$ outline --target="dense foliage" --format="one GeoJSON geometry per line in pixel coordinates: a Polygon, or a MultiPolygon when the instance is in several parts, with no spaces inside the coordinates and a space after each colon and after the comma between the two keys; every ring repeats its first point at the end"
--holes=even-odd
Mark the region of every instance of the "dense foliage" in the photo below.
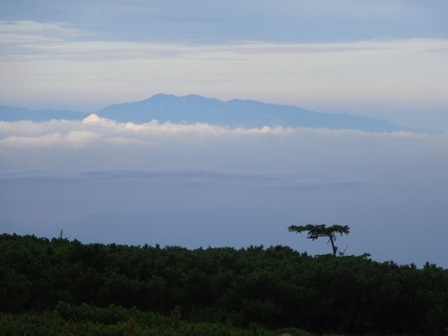
{"type": "Polygon", "coordinates": [[[125,328],[136,321],[165,317],[189,322],[193,326],[210,327],[211,323],[220,323],[233,328],[257,325],[270,329],[289,327],[301,328],[312,332],[331,331],[355,334],[380,333],[446,335],[448,326],[448,271],[429,264],[420,269],[412,265],[400,266],[392,262],[378,263],[363,257],[348,256],[336,258],[331,255],[312,257],[283,246],[264,248],[260,246],[237,250],[232,248],[214,248],[190,250],[179,247],[164,247],[87,244],[65,239],[51,239],[3,234],[0,239],[0,326],[12,325],[16,318],[26,319],[29,313],[40,314],[52,321],[58,318],[74,322],[81,327],[92,322],[107,324],[115,323],[113,328],[125,328]]]}
{"type": "Polygon", "coordinates": [[[107,336],[225,336],[266,336],[281,335],[287,333],[297,336],[312,336],[312,334],[300,329],[291,328],[269,331],[253,324],[244,329],[232,327],[228,324],[208,322],[188,322],[180,319],[175,310],[170,316],[163,316],[156,313],[140,311],[136,308],[128,309],[113,305],[106,308],[99,308],[84,304],[80,306],[73,306],[60,302],[53,312],[38,313],[34,312],[24,313],[0,313],[0,335],[15,336],[23,335],[32,336],[57,336],[61,335],[68,336],[74,335],[107,336]]]}

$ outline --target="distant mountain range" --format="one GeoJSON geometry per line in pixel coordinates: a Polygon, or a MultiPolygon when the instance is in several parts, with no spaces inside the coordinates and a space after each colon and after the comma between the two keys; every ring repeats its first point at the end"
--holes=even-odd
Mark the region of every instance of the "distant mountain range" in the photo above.
{"type": "MultiPolygon", "coordinates": [[[[160,122],[187,123],[185,124],[200,123],[232,127],[252,127],[275,126],[361,130],[371,132],[391,132],[403,129],[388,121],[364,117],[339,114],[328,114],[311,111],[293,106],[270,104],[257,101],[236,99],[225,102],[219,100],[202,97],[198,95],[190,95],[182,97],[163,94],[157,94],[147,99],[137,102],[111,105],[94,113],[102,117],[122,122],[144,123],[155,119],[160,122]]],[[[82,120],[89,114],[65,110],[41,110],[31,111],[26,109],[0,106],[0,121],[9,121],[29,120],[37,122],[47,121],[52,119],[63,120],[82,120]]]]}
{"type": "Polygon", "coordinates": [[[34,110],[30,110],[22,108],[12,107],[0,106],[0,121],[14,122],[15,121],[28,120],[36,122],[40,122],[47,121],[54,119],[59,120],[81,120],[88,116],[88,114],[84,113],[67,110],[54,110],[48,109],[34,110]]]}

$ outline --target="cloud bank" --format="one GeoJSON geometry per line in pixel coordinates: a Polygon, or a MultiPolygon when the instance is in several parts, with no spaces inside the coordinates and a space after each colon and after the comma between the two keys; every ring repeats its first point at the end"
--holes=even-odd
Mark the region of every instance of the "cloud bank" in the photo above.
{"type": "Polygon", "coordinates": [[[253,244],[284,244],[313,253],[326,253],[326,244],[312,244],[287,232],[286,228],[292,224],[322,223],[350,225],[352,234],[342,244],[349,245],[349,253],[360,254],[370,251],[375,259],[422,263],[429,261],[444,265],[444,237],[448,232],[444,223],[448,196],[448,150],[446,134],[374,133],[346,130],[274,128],[225,128],[202,124],[190,125],[152,122],[144,124],[120,123],[90,115],[82,121],[65,121],[0,123],[0,227],[4,232],[35,233],[39,235],[56,236],[62,227],[69,237],[88,241],[188,246],[247,246],[253,244]]]}
{"type": "MultiPolygon", "coordinates": [[[[0,122],[0,152],[2,159],[0,166],[3,170],[40,169],[84,169],[88,170],[109,168],[140,169],[146,170],[149,165],[155,169],[201,167],[217,169],[221,167],[243,167],[247,162],[247,170],[270,172],[270,167],[277,171],[284,162],[282,170],[288,172],[298,165],[301,158],[310,162],[341,159],[343,165],[359,155],[361,163],[365,160],[371,161],[379,148],[389,148],[386,152],[380,154],[389,157],[404,154],[403,149],[410,151],[419,151],[419,155],[426,155],[424,148],[432,146],[444,148],[438,144],[445,141],[445,134],[433,135],[403,132],[385,133],[372,133],[350,130],[336,130],[278,127],[244,128],[230,128],[198,123],[190,124],[160,123],[156,120],[144,124],[122,123],[102,118],[93,114],[80,121],[52,121],[36,123],[28,121],[12,122],[0,122]],[[257,166],[252,163],[259,161],[264,163],[257,166]]],[[[308,166],[308,162],[301,162],[302,166],[308,166]]]]}

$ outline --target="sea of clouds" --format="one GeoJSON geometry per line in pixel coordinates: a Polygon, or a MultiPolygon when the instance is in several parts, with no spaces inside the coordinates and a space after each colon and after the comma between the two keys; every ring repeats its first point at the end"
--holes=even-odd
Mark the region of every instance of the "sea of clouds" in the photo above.
{"type": "Polygon", "coordinates": [[[298,250],[316,254],[330,252],[325,240],[312,242],[286,231],[290,224],[320,223],[350,225],[352,234],[339,240],[341,249],[347,248],[347,254],[371,253],[374,259],[421,264],[428,260],[446,266],[444,237],[448,232],[446,224],[448,155],[447,134],[397,133],[371,133],[349,130],[341,130],[271,127],[249,129],[220,127],[204,124],[182,124],[151,122],[145,124],[121,123],[91,115],[81,121],[17,122],[0,122],[0,229],[4,232],[58,236],[61,228],[70,239],[79,239],[84,242],[179,245],[191,248],[213,246],[288,245],[298,250]]]}

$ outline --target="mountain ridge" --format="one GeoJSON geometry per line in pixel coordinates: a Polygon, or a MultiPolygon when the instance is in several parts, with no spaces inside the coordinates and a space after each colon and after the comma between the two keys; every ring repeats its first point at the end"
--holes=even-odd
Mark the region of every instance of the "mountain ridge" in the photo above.
{"type": "Polygon", "coordinates": [[[27,120],[38,122],[48,121],[53,119],[60,120],[82,120],[90,114],[86,113],[78,112],[65,109],[46,109],[32,110],[20,107],[0,106],[0,121],[13,122],[27,120]]]}
{"type": "MultiPolygon", "coordinates": [[[[254,100],[234,99],[227,101],[222,101],[215,98],[208,98],[195,94],[180,96],[159,93],[143,100],[110,105],[93,113],[101,117],[121,122],[145,123],[155,119],[162,123],[167,122],[190,124],[195,123],[205,123],[213,125],[229,127],[257,127],[270,126],[342,129],[351,129],[372,132],[392,132],[404,129],[389,121],[365,117],[342,114],[329,114],[317,112],[290,105],[271,104],[254,100]]],[[[90,114],[65,110],[52,110],[48,109],[32,111],[26,109],[0,106],[0,120],[7,121],[31,120],[37,122],[47,121],[52,119],[81,120],[90,114]]]]}
{"type": "Polygon", "coordinates": [[[330,114],[320,113],[294,106],[288,105],[271,104],[253,100],[233,99],[225,102],[214,98],[207,98],[194,94],[181,97],[167,94],[158,94],[144,100],[132,103],[117,104],[111,105],[96,112],[99,116],[123,122],[129,121],[140,122],[147,122],[156,118],[159,122],[192,123],[201,122],[216,125],[232,127],[251,127],[274,126],[343,129],[353,129],[367,131],[391,132],[401,130],[398,126],[388,121],[358,116],[339,114],[330,114]]]}

